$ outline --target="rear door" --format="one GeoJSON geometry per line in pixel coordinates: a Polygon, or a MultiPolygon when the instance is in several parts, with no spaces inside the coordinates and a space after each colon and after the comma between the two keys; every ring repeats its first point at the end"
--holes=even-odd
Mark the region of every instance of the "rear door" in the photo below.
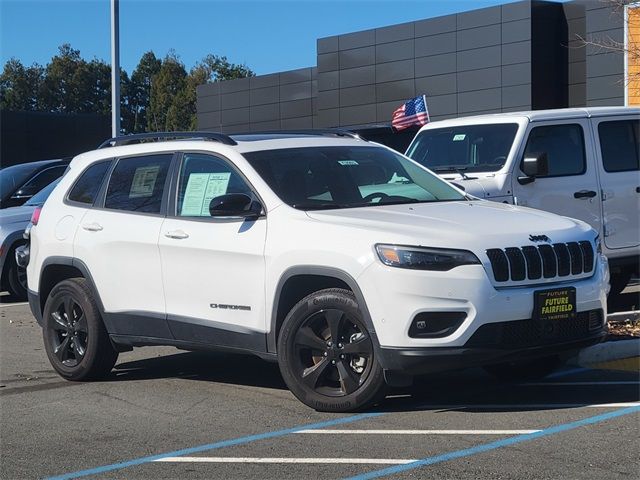
{"type": "Polygon", "coordinates": [[[121,158],[117,159],[105,188],[97,205],[87,211],[81,221],[74,241],[74,256],[86,264],[97,288],[106,312],[106,321],[113,333],[128,335],[171,338],[166,321],[166,316],[158,240],[160,230],[165,214],[167,201],[165,195],[168,190],[173,153],[162,153],[121,158]]]}
{"type": "Polygon", "coordinates": [[[513,181],[513,189],[515,200],[519,205],[540,209],[587,222],[595,229],[599,231],[601,226],[600,194],[597,181],[596,160],[592,146],[592,141],[588,119],[572,119],[567,121],[541,122],[531,123],[525,136],[526,140],[519,156],[519,164],[515,169],[513,181]],[[522,160],[527,156],[546,152],[549,165],[548,175],[535,178],[533,182],[522,184],[517,179],[524,175],[520,168],[522,160]]]}
{"type": "Polygon", "coordinates": [[[640,245],[640,146],[640,120],[626,117],[593,118],[593,125],[597,138],[598,167],[600,171],[601,187],[604,194],[603,203],[604,222],[605,228],[604,240],[607,248],[614,249],[633,247],[640,245]]]}

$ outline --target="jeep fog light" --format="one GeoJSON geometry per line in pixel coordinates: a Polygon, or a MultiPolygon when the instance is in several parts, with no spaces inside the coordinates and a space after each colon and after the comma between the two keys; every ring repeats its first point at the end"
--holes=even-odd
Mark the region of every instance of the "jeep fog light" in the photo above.
{"type": "Polygon", "coordinates": [[[404,246],[377,244],[376,249],[377,253],[381,261],[388,266],[411,269],[441,271],[447,271],[461,265],[480,264],[479,259],[471,252],[463,250],[404,246]]]}

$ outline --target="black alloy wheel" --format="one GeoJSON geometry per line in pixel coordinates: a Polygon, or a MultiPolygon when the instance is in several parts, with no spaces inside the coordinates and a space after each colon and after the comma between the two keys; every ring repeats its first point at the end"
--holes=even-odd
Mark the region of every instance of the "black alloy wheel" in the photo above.
{"type": "Polygon", "coordinates": [[[383,371],[377,360],[373,341],[353,293],[347,290],[334,288],[312,293],[296,304],[286,317],[279,333],[278,348],[278,360],[283,378],[294,395],[305,404],[319,411],[344,412],[360,410],[384,398],[385,386],[383,371]]]}
{"type": "Polygon", "coordinates": [[[52,321],[49,326],[53,331],[51,336],[53,352],[61,363],[68,367],[75,367],[82,361],[87,349],[87,341],[88,329],[85,315],[80,305],[70,296],[66,296],[58,302],[58,304],[51,313],[52,321]]]}

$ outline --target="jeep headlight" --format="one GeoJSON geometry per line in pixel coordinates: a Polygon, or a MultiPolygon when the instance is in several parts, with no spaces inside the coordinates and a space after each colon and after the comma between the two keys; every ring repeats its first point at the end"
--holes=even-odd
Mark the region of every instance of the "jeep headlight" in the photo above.
{"type": "Polygon", "coordinates": [[[461,265],[480,264],[479,259],[470,251],[462,250],[420,247],[378,244],[375,248],[380,259],[385,265],[402,268],[422,270],[443,271],[447,271],[461,265]]]}

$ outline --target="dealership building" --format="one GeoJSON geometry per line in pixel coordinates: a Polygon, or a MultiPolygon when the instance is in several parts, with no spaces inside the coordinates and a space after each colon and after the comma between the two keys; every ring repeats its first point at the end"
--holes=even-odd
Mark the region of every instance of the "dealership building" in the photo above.
{"type": "Polygon", "coordinates": [[[415,131],[411,129],[402,134],[393,134],[390,127],[392,112],[408,99],[425,93],[432,121],[469,115],[537,109],[610,105],[639,105],[640,84],[627,79],[640,70],[637,58],[625,54],[622,46],[640,41],[640,9],[636,3],[617,10],[612,2],[594,1],[553,2],[527,0],[488,8],[317,39],[317,66],[198,86],[197,111],[199,129],[230,133],[239,132],[338,127],[358,130],[366,136],[402,146],[415,131]]]}

